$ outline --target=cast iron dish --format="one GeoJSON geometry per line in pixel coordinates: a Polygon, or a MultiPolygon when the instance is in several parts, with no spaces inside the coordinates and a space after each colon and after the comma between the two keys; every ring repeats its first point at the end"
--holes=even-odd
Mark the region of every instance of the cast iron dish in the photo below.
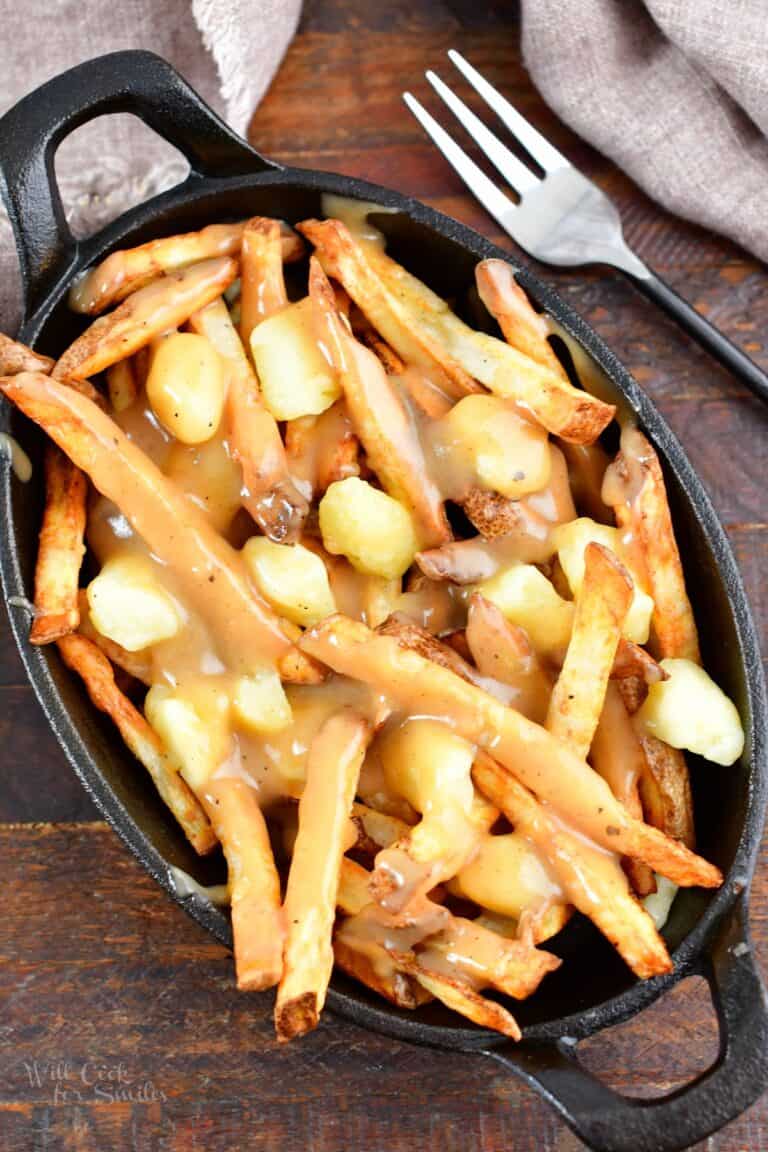
{"type": "MultiPolygon", "coordinates": [[[[727,876],[720,891],[681,890],[664,931],[675,961],[672,975],[639,983],[589,922],[572,924],[556,947],[568,961],[539,994],[515,1008],[525,1036],[518,1046],[431,1006],[412,1016],[381,1004],[362,988],[337,975],[328,998],[330,1009],[365,1026],[412,1042],[488,1055],[538,1089],[594,1149],[636,1152],[680,1149],[712,1133],[751,1104],[768,1082],[768,1006],[749,944],[746,901],[762,830],[768,776],[765,691],[756,635],[732,552],[704,489],[663,419],[595,333],[528,271],[515,268],[522,287],[590,354],[605,376],[606,398],[628,405],[661,454],[692,602],[701,622],[705,665],[739,707],[748,739],[742,760],[729,769],[692,763],[699,847],[727,876]],[[638,1012],[683,977],[696,973],[707,977],[720,1020],[720,1052],[714,1065],[695,1081],[661,1100],[626,1099],[595,1080],[578,1062],[575,1042],[638,1012]]],[[[57,356],[84,326],[66,307],[65,292],[73,276],[113,250],[218,221],[264,214],[293,221],[320,215],[323,191],[375,202],[396,211],[377,217],[394,256],[444,296],[464,293],[478,259],[510,257],[464,226],[401,195],[351,178],[282,167],[262,157],[226,127],[166,62],[149,53],[133,50],[96,59],[63,74],[21,101],[0,123],[0,178],[16,236],[25,289],[25,317],[19,337],[45,353],[57,356]],[[179,149],[191,164],[184,184],[134,209],[95,236],[78,243],[67,229],[54,177],[54,151],[69,132],[98,115],[133,112],[179,149]]],[[[154,878],[179,900],[167,868],[174,864],[209,883],[212,865],[195,857],[107,721],[91,707],[79,682],[63,668],[54,650],[30,647],[24,610],[9,609],[20,653],[44,712],[82,783],[107,819],[154,878]]],[[[6,598],[23,596],[31,591],[41,504],[40,433],[5,404],[0,426],[18,439],[36,465],[31,483],[23,485],[2,469],[2,574],[6,598]]],[[[222,942],[232,943],[227,916],[194,897],[183,907],[222,942]]]]}

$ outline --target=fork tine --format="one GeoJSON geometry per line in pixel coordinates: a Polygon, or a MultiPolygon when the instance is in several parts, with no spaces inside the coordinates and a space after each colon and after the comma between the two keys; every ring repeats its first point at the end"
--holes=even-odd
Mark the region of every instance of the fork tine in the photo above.
{"type": "Polygon", "coordinates": [[[489,178],[452,138],[410,92],[404,92],[403,97],[404,102],[420,123],[440,151],[461,177],[476,197],[486,209],[503,228],[508,229],[510,219],[516,210],[516,206],[489,178]]]}
{"type": "Polygon", "coordinates": [[[532,157],[545,171],[550,172],[563,167],[570,166],[570,162],[540,133],[456,50],[451,49],[447,52],[450,59],[468,81],[483,98],[532,157]]]}
{"type": "Polygon", "coordinates": [[[426,78],[443,100],[508,183],[520,194],[540,183],[539,179],[499,140],[473,112],[432,70],[426,72],[426,78]]]}

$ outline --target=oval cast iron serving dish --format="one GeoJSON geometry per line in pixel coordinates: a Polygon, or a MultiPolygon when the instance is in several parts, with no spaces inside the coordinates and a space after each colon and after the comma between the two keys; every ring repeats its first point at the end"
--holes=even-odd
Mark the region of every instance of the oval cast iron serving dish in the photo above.
{"type": "MultiPolygon", "coordinates": [[[[580,918],[554,942],[565,963],[532,999],[514,1008],[525,1035],[519,1046],[460,1020],[434,1004],[412,1016],[383,1003],[337,973],[328,996],[331,1009],[363,1026],[412,1042],[488,1055],[540,1091],[589,1145],[605,1152],[661,1152],[683,1148],[713,1132],[749,1106],[768,1083],[768,1004],[748,941],[747,896],[762,831],[767,780],[765,689],[757,639],[733,555],[707,494],[665,422],[625,369],[591,329],[529,271],[514,265],[520,284],[589,355],[602,381],[603,394],[631,412],[660,452],[694,610],[706,625],[702,639],[705,665],[738,705],[748,735],[743,758],[729,770],[691,761],[700,851],[720,866],[727,878],[718,892],[680,891],[664,933],[673,953],[674,971],[669,976],[639,983],[594,928],[580,918]],[[578,1064],[576,1041],[637,1013],[680,979],[697,972],[707,978],[720,1020],[720,1052],[712,1068],[662,1100],[627,1099],[600,1083],[578,1064]]],[[[0,122],[0,185],[15,231],[25,291],[25,317],[19,337],[43,352],[57,356],[85,324],[66,309],[66,290],[73,276],[113,250],[218,221],[262,214],[296,221],[320,213],[323,192],[376,202],[393,213],[376,217],[393,255],[445,297],[466,291],[478,259],[510,257],[464,226],[404,196],[350,177],[280,167],[262,157],[228,128],[165,61],[145,51],[129,51],[91,60],[49,82],[16,105],[0,122]],[[192,169],[185,183],[139,206],[88,240],[76,241],[67,229],[54,175],[54,151],[69,132],[98,115],[129,112],[138,116],[185,155],[192,169]]],[[[30,646],[26,612],[10,608],[16,642],[38,699],[72,766],[100,810],[148,871],[178,900],[168,865],[182,867],[203,883],[211,881],[213,864],[196,859],[135,762],[52,650],[30,646]]],[[[25,596],[32,586],[42,495],[39,482],[42,434],[8,405],[1,406],[0,427],[15,436],[33,460],[35,480],[24,486],[2,468],[0,557],[5,597],[25,596]]],[[[194,918],[227,945],[232,942],[227,915],[195,898],[179,901],[194,918]]]]}

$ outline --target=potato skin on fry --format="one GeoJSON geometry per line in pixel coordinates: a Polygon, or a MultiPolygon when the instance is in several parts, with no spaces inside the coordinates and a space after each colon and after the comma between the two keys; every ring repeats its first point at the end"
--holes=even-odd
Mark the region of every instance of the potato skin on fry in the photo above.
{"type": "Polygon", "coordinates": [[[54,366],[55,362],[52,358],[42,355],[0,332],[0,376],[13,375],[22,372],[35,372],[50,373],[54,366]]]}
{"type": "Polygon", "coordinates": [[[35,578],[35,614],[30,633],[30,642],[36,645],[48,644],[76,630],[79,622],[78,579],[85,548],[84,539],[86,515],[87,479],[81,470],[55,445],[48,443],[45,452],[46,503],[40,533],[35,578]]]}

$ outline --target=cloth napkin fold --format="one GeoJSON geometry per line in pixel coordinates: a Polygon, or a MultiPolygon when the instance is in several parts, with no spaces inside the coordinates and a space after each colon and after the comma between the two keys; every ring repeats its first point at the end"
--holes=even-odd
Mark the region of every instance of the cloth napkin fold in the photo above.
{"type": "MultiPolygon", "coordinates": [[[[86,59],[126,48],[146,48],[166,58],[236,130],[244,134],[254,109],[265,92],[295,31],[302,0],[119,0],[105,5],[98,0],[28,0],[20,9],[15,0],[0,0],[0,26],[13,31],[3,38],[3,67],[0,71],[0,114],[48,79],[86,59]]],[[[71,229],[78,235],[87,235],[139,202],[181,181],[188,167],[179,154],[134,117],[121,115],[96,120],[74,132],[62,145],[56,157],[56,172],[71,229]]],[[[0,207],[0,330],[14,333],[20,318],[20,285],[15,247],[7,217],[0,207]]]]}
{"type": "Polygon", "coordinates": [[[522,40],[525,63],[545,100],[569,126],[625,170],[647,193],[671,211],[730,237],[762,259],[768,261],[768,214],[764,209],[768,175],[768,16],[763,0],[523,0],[522,40]]]}

